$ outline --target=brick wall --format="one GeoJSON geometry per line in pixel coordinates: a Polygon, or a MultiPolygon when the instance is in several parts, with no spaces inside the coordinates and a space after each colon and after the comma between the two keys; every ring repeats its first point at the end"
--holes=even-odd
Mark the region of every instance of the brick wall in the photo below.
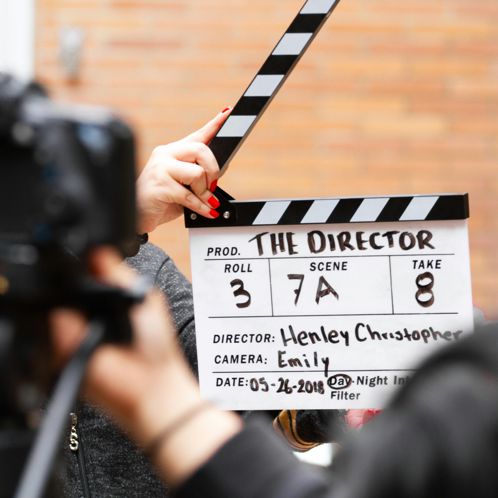
{"type": "MultiPolygon", "coordinates": [[[[498,0],[343,0],[241,150],[220,185],[238,199],[456,192],[469,192],[471,205],[470,238],[474,300],[493,318],[498,318],[498,259],[495,252],[498,234],[498,139],[498,0]]],[[[116,108],[137,130],[139,147],[138,162],[142,168],[154,146],[176,140],[197,129],[227,105],[234,105],[305,0],[37,0],[37,32],[36,73],[57,99],[105,104],[116,108]],[[86,32],[81,77],[75,84],[65,80],[57,58],[59,28],[67,25],[81,26],[86,32]]],[[[187,233],[180,220],[156,230],[151,239],[172,255],[181,270],[190,276],[187,233]]]]}

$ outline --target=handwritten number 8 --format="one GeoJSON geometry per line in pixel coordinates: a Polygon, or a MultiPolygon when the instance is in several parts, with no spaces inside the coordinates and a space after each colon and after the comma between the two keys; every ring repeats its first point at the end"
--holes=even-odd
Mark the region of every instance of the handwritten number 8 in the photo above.
{"type": "Polygon", "coordinates": [[[244,284],[240,279],[236,279],[231,282],[230,283],[231,287],[239,286],[239,288],[235,290],[234,291],[234,296],[238,297],[242,295],[243,296],[247,297],[247,301],[242,303],[236,303],[237,308],[244,308],[248,307],[251,303],[251,296],[249,292],[247,292],[244,288],[244,284]]]}
{"type": "Polygon", "coordinates": [[[430,272],[426,272],[417,276],[416,280],[416,284],[418,288],[416,295],[416,299],[420,306],[427,308],[433,305],[434,301],[434,295],[432,289],[434,285],[434,276],[430,272]],[[428,293],[431,297],[427,300],[421,300],[420,297],[428,293]],[[421,286],[421,282],[426,279],[430,279],[429,283],[421,286]]]}

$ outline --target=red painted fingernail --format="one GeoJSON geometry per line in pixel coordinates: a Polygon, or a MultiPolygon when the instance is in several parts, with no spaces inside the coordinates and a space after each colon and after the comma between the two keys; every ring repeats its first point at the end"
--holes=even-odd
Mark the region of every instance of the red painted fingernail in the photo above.
{"type": "Polygon", "coordinates": [[[230,110],[231,109],[233,108],[231,106],[226,108],[221,112],[224,113],[230,110]]]}
{"type": "Polygon", "coordinates": [[[220,206],[220,202],[213,196],[211,196],[208,201],[208,202],[212,207],[216,209],[217,208],[220,206]]]}
{"type": "Polygon", "coordinates": [[[216,180],[214,181],[213,181],[209,190],[213,193],[217,186],[217,180],[216,180]]]}
{"type": "Polygon", "coordinates": [[[219,213],[216,211],[212,209],[210,211],[210,215],[214,217],[215,218],[219,217],[219,213]]]}

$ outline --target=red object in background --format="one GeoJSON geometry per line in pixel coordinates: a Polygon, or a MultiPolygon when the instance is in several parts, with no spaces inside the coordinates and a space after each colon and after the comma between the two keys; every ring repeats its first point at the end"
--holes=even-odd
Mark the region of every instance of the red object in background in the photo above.
{"type": "Polygon", "coordinates": [[[364,409],[366,410],[358,409],[352,409],[347,411],[346,416],[346,422],[349,427],[353,429],[358,429],[380,414],[382,410],[374,409],[364,409]]]}

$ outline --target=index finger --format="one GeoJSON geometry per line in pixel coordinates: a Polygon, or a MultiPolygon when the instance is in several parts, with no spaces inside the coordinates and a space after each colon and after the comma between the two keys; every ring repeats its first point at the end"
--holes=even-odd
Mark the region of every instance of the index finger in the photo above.
{"type": "Polygon", "coordinates": [[[204,127],[179,141],[196,142],[200,142],[206,145],[208,145],[212,140],[224,123],[230,114],[233,108],[229,107],[221,112],[213,119],[204,126],[204,127]]]}

